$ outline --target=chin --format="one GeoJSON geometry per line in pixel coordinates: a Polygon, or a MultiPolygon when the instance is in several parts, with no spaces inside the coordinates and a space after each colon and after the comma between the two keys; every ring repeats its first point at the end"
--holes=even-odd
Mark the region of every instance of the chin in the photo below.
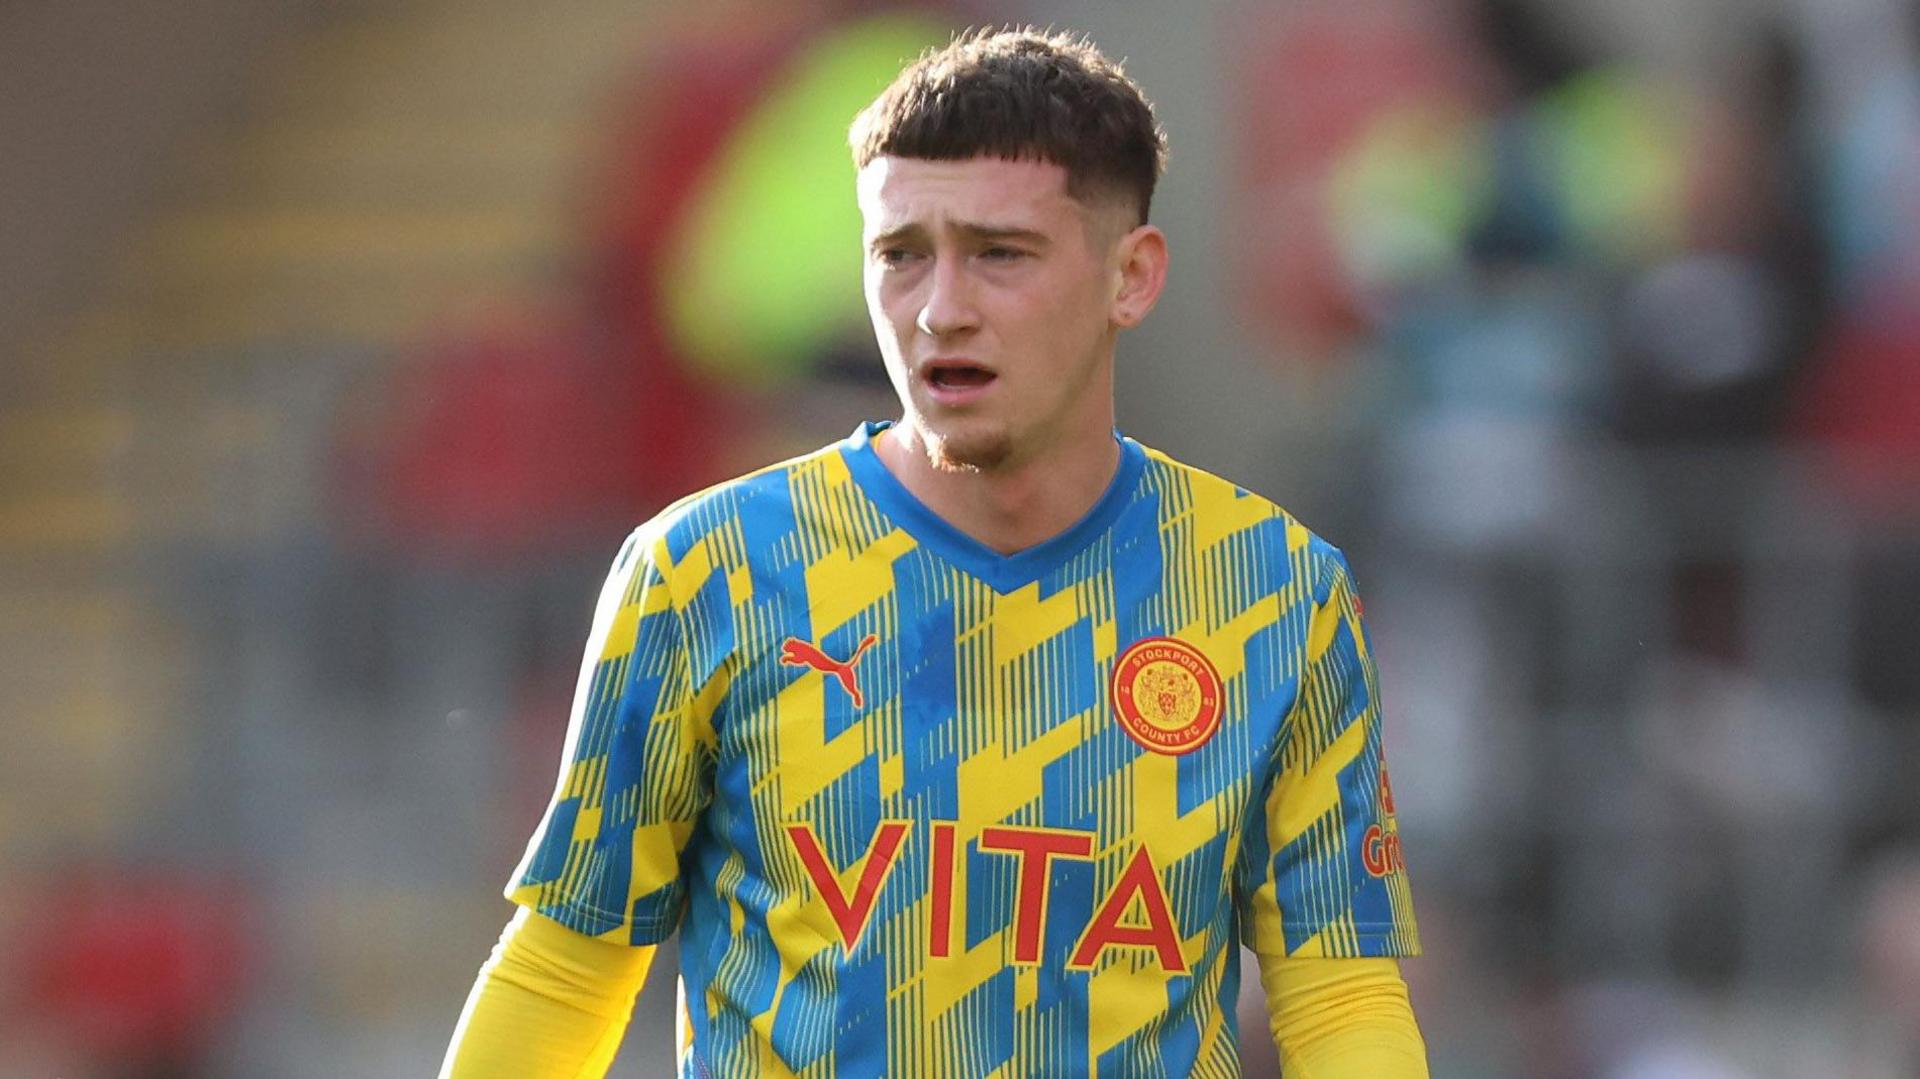
{"type": "Polygon", "coordinates": [[[1013,448],[1011,436],[1002,428],[950,431],[923,425],[924,441],[929,461],[935,469],[945,472],[974,472],[991,471],[1003,465],[1012,455],[1013,448]]]}

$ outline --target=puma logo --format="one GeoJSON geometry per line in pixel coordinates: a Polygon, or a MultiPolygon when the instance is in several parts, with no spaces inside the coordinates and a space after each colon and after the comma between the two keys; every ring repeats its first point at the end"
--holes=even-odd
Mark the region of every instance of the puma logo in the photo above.
{"type": "Polygon", "coordinates": [[[859,644],[850,658],[844,662],[833,659],[811,643],[794,637],[787,638],[783,643],[780,662],[786,665],[808,667],[836,677],[856,708],[863,707],[863,698],[854,669],[865,651],[877,641],[876,635],[868,634],[859,644]]]}

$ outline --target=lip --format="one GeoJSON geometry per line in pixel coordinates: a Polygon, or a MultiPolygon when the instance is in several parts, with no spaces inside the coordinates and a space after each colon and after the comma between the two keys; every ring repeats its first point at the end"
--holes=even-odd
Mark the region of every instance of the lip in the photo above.
{"type": "Polygon", "coordinates": [[[989,365],[963,357],[935,357],[924,361],[918,366],[916,377],[925,392],[937,402],[948,407],[965,406],[981,399],[998,385],[998,373],[989,365]],[[935,380],[934,374],[941,369],[962,367],[986,372],[990,378],[977,385],[959,386],[943,385],[935,380]]]}

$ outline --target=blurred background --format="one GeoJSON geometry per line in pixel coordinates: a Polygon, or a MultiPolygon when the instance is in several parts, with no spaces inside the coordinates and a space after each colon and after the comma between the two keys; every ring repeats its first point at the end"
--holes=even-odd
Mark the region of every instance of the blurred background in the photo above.
{"type": "MultiPolygon", "coordinates": [[[[1122,342],[1120,418],[1130,434],[1277,499],[1349,553],[1366,596],[1388,708],[1387,738],[1427,955],[1406,965],[1437,1076],[1629,1079],[1920,1075],[1920,170],[1920,9],[1895,0],[1223,0],[1204,4],[503,0],[31,0],[0,7],[0,1076],[409,1076],[433,1072],[474,974],[511,910],[499,893],[549,793],[597,583],[626,530],[676,495],[894,413],[864,317],[845,124],[908,57],[965,24],[1018,20],[1083,29],[1127,65],[1157,103],[1173,152],[1154,215],[1171,235],[1175,272],[1156,316],[1122,342]]],[[[658,964],[616,1075],[669,1074],[672,963],[658,964]]],[[[1250,1075],[1276,1075],[1255,999],[1243,1022],[1250,1075]]]]}

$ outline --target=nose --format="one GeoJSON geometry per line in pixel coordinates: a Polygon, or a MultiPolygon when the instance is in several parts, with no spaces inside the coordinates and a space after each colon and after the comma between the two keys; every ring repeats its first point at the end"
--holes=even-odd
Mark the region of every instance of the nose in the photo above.
{"type": "Polygon", "coordinates": [[[916,326],[921,332],[936,338],[946,337],[973,328],[977,318],[963,270],[956,259],[937,258],[929,276],[928,292],[916,318],[916,326]]]}

